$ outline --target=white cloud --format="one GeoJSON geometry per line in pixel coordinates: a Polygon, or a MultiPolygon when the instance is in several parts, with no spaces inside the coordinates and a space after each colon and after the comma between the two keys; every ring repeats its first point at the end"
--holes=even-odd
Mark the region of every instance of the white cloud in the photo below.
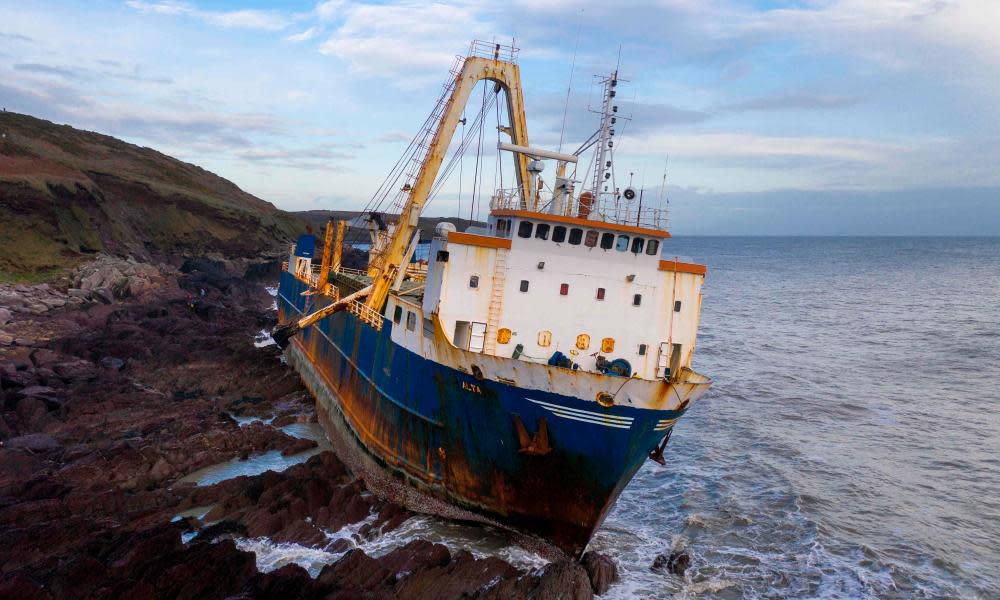
{"type": "Polygon", "coordinates": [[[299,33],[290,35],[284,38],[286,41],[298,43],[310,40],[320,33],[321,28],[313,26],[299,33]]]}
{"type": "Polygon", "coordinates": [[[190,3],[171,0],[150,1],[140,0],[130,0],[125,4],[141,12],[153,14],[173,16],[184,16],[196,19],[212,25],[224,28],[234,28],[276,31],[284,29],[291,24],[292,19],[286,15],[273,11],[266,11],[250,9],[245,9],[230,11],[213,11],[200,9],[190,3]]]}
{"type": "Polygon", "coordinates": [[[468,6],[405,1],[393,4],[373,5],[348,5],[344,11],[344,23],[319,47],[322,53],[342,59],[356,73],[397,79],[402,87],[412,87],[428,80],[442,79],[457,52],[465,50],[471,40],[486,34],[490,27],[480,21],[474,11],[468,6]]]}
{"type": "Polygon", "coordinates": [[[323,21],[332,21],[340,15],[340,9],[344,3],[342,0],[328,0],[318,3],[315,10],[316,15],[323,21]]]}

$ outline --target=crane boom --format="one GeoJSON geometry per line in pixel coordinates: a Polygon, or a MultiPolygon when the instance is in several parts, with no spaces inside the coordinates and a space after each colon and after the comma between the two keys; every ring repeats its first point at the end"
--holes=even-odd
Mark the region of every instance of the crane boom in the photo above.
{"type": "MultiPolygon", "coordinates": [[[[499,59],[499,44],[492,58],[477,56],[467,56],[451,87],[451,93],[408,195],[390,240],[368,268],[374,282],[365,302],[371,309],[381,312],[413,236],[417,234],[419,217],[423,209],[471,93],[479,81],[487,80],[497,83],[497,91],[504,89],[507,101],[512,143],[521,146],[528,146],[527,132],[519,67],[513,62],[499,59]]],[[[515,155],[517,180],[523,203],[530,200],[530,180],[527,168],[528,157],[522,154],[515,155]]]]}

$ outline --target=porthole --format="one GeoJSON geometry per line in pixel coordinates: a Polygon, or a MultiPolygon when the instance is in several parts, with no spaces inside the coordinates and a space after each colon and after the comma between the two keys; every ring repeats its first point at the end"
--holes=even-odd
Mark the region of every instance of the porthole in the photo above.
{"type": "Polygon", "coordinates": [[[479,287],[479,279],[478,275],[472,275],[470,278],[469,283],[469,287],[474,289],[479,287]]]}
{"type": "Polygon", "coordinates": [[[642,356],[646,355],[647,349],[647,345],[645,344],[639,344],[638,349],[638,356],[642,356]]]}
{"type": "Polygon", "coordinates": [[[601,344],[601,351],[604,353],[611,353],[614,351],[615,341],[613,338],[607,337],[609,338],[603,338],[601,344]]]}
{"type": "Polygon", "coordinates": [[[633,299],[633,306],[640,306],[642,298],[641,294],[634,294],[633,299]]]}
{"type": "Polygon", "coordinates": [[[506,344],[510,342],[512,331],[508,328],[500,328],[497,333],[497,342],[501,344],[506,344]]]}
{"type": "Polygon", "coordinates": [[[605,288],[597,288],[596,299],[599,300],[604,300],[605,298],[605,288]]]}
{"type": "Polygon", "coordinates": [[[543,348],[551,346],[552,335],[550,331],[544,330],[539,332],[537,340],[538,346],[543,348]]]}
{"type": "Polygon", "coordinates": [[[568,295],[569,285],[566,283],[562,283],[560,286],[560,295],[564,296],[568,295]]]}
{"type": "Polygon", "coordinates": [[[522,280],[521,279],[519,288],[521,292],[527,292],[529,288],[529,284],[528,280],[522,280]]]}
{"type": "Polygon", "coordinates": [[[586,350],[589,348],[590,340],[590,336],[587,334],[580,334],[577,338],[576,343],[576,347],[581,350],[586,350]]]}
{"type": "Polygon", "coordinates": [[[676,300],[674,304],[674,312],[680,312],[682,304],[680,300],[676,300]]]}

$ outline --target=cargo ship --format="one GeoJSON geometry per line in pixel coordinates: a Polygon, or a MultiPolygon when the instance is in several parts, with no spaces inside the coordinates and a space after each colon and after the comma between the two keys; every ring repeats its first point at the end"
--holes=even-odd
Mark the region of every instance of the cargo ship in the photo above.
{"type": "MultiPolygon", "coordinates": [[[[711,379],[692,370],[706,266],[668,259],[667,209],[632,188],[615,185],[613,162],[616,123],[621,119],[616,100],[617,70],[598,81],[602,93],[597,130],[576,152],[564,153],[529,145],[516,48],[474,41],[467,56],[457,57],[436,105],[379,193],[392,202],[388,217],[371,210],[366,222],[369,250],[367,270],[352,270],[341,265],[346,223],[328,222],[321,249],[313,235],[302,235],[291,250],[278,287],[279,325],[272,334],[317,401],[318,416],[340,458],[377,494],[416,511],[490,524],[512,532],[521,543],[580,557],[623,489],[647,459],[665,464],[664,449],[676,423],[710,387],[711,379]],[[450,222],[437,225],[425,261],[412,260],[419,239],[418,218],[448,169],[442,167],[472,91],[484,82],[482,109],[472,122],[481,124],[495,101],[508,123],[498,123],[498,148],[513,164],[514,187],[494,191],[486,224],[459,232],[450,222]],[[553,184],[542,178],[546,163],[555,163],[553,184]],[[592,155],[589,169],[576,168],[584,155],[592,155]]],[[[451,157],[470,146],[466,135],[451,157]]]]}

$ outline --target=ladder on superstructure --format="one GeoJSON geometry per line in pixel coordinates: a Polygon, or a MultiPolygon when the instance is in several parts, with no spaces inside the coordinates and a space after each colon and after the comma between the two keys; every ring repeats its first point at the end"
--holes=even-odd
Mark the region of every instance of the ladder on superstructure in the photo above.
{"type": "Polygon", "coordinates": [[[493,282],[487,320],[486,336],[483,353],[490,355],[495,355],[497,342],[498,326],[501,317],[507,270],[507,256],[510,250],[498,247],[494,267],[493,282]]]}

